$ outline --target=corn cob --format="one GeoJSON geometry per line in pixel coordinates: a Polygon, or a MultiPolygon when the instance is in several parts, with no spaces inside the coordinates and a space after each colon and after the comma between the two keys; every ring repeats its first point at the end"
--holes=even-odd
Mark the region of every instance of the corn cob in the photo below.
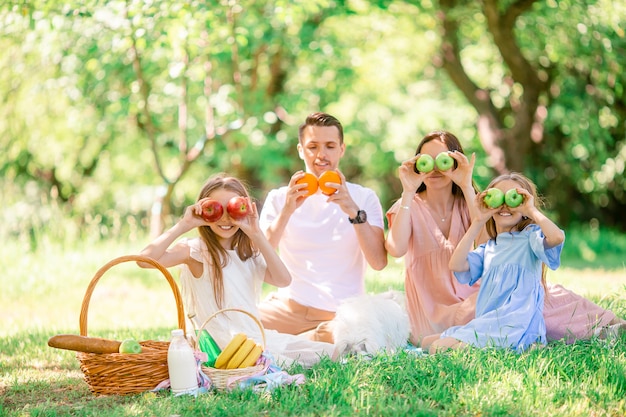
{"type": "Polygon", "coordinates": [[[239,366],[240,368],[244,368],[252,366],[254,366],[258,360],[263,350],[262,348],[259,344],[255,344],[254,346],[248,355],[242,362],[239,366]]]}
{"type": "Polygon", "coordinates": [[[254,339],[247,338],[245,342],[241,345],[237,351],[231,358],[227,364],[225,369],[234,369],[239,367],[242,362],[248,355],[255,345],[254,339]]]}

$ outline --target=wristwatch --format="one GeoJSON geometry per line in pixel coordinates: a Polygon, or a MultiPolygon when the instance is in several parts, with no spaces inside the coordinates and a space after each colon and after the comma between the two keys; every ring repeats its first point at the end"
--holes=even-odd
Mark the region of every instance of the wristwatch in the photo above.
{"type": "Polygon", "coordinates": [[[363,210],[358,210],[355,218],[348,218],[348,219],[351,224],[361,224],[367,222],[367,215],[365,211],[363,210]]]}

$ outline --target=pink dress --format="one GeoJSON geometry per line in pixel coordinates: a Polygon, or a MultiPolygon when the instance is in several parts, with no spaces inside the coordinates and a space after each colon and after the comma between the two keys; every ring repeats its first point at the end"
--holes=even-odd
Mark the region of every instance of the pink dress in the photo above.
{"type": "MultiPolygon", "coordinates": [[[[453,206],[449,237],[445,237],[423,200],[416,194],[410,208],[410,226],[412,231],[405,259],[405,289],[407,300],[407,307],[411,328],[411,342],[418,345],[425,336],[440,333],[452,326],[467,324],[475,316],[476,298],[479,287],[478,283],[471,286],[459,283],[448,267],[449,260],[455,248],[470,224],[470,218],[464,198],[456,197],[453,206]]],[[[606,325],[617,316],[613,313],[570,291],[559,285],[548,285],[548,291],[545,298],[544,313],[548,340],[564,340],[570,343],[577,339],[585,339],[593,335],[595,329],[606,325]]],[[[399,208],[399,203],[395,203],[387,212],[388,225],[392,226],[392,215],[396,214],[399,208]]]]}

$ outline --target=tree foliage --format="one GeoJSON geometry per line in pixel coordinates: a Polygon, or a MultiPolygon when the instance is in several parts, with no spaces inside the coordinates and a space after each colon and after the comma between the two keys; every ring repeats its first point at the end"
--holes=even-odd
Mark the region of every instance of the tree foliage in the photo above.
{"type": "Polygon", "coordinates": [[[481,142],[495,172],[520,171],[529,174],[551,198],[555,209],[564,223],[584,219],[602,220],[612,226],[623,225],[619,213],[626,203],[624,173],[625,128],[624,123],[624,7],[605,1],[592,2],[523,0],[510,2],[490,0],[474,3],[450,0],[442,0],[440,14],[443,44],[437,58],[454,83],[478,113],[477,128],[481,142]]]}
{"type": "Polygon", "coordinates": [[[348,152],[340,167],[349,179],[375,188],[387,208],[400,193],[396,172],[399,162],[412,156],[419,139],[430,130],[447,129],[458,135],[468,151],[477,153],[476,181],[483,186],[496,171],[521,170],[536,181],[564,225],[571,221],[590,221],[626,228],[620,211],[626,202],[624,172],[626,158],[624,85],[625,7],[606,0],[583,3],[570,0],[465,1],[284,1],[225,0],[174,2],[92,0],[56,2],[25,0],[0,4],[0,147],[0,169],[6,228],[15,233],[38,229],[55,217],[76,219],[76,227],[57,231],[68,239],[87,233],[106,236],[129,224],[147,228],[149,213],[161,206],[166,220],[192,201],[205,178],[215,171],[227,171],[247,181],[260,201],[269,189],[285,183],[294,171],[303,167],[295,151],[297,125],[312,111],[322,110],[335,114],[345,125],[348,152]]]}

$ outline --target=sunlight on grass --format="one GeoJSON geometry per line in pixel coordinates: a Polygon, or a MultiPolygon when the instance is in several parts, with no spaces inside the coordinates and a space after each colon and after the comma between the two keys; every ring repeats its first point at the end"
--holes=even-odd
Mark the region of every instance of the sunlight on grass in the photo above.
{"type": "MultiPolygon", "coordinates": [[[[615,270],[594,269],[590,268],[576,269],[563,265],[555,271],[548,271],[547,280],[551,283],[559,284],[583,296],[590,296],[596,299],[606,296],[626,293],[626,268],[615,270]]],[[[366,287],[369,292],[379,292],[391,289],[402,290],[404,285],[404,260],[391,258],[388,265],[383,271],[375,271],[368,269],[366,280],[366,287]]]]}
{"type": "Polygon", "coordinates": [[[619,270],[612,270],[608,271],[600,269],[593,269],[589,268],[581,269],[575,269],[566,267],[562,267],[557,270],[548,272],[548,282],[557,283],[581,295],[588,295],[596,297],[602,297],[608,295],[614,295],[618,293],[624,294],[626,291],[626,268],[619,270]]]}
{"type": "MultiPolygon", "coordinates": [[[[0,294],[0,299],[3,322],[0,335],[10,335],[22,329],[46,330],[51,333],[70,332],[78,334],[80,309],[89,283],[99,268],[115,257],[133,252],[124,248],[104,243],[101,247],[67,250],[48,248],[37,252],[18,255],[19,248],[6,250],[1,256],[0,261],[7,265],[18,264],[6,268],[18,272],[7,276],[9,281],[5,291],[0,294]]],[[[104,329],[121,329],[161,327],[173,327],[177,324],[176,307],[171,289],[160,272],[155,270],[143,270],[132,263],[118,264],[104,274],[94,289],[88,311],[88,330],[95,332],[104,329]]],[[[555,271],[549,271],[548,281],[558,283],[584,296],[588,296],[595,301],[626,292],[626,270],[576,269],[563,267],[555,271]]],[[[388,266],[382,271],[367,270],[366,291],[376,293],[391,289],[402,290],[404,285],[404,259],[390,258],[388,266]]],[[[176,281],[178,277],[177,267],[169,270],[176,281]]],[[[265,286],[265,293],[273,289],[265,286]]]]}
{"type": "MultiPolygon", "coordinates": [[[[405,352],[392,355],[381,354],[370,360],[350,358],[343,362],[324,361],[311,369],[294,368],[291,373],[305,373],[308,382],[301,387],[285,387],[264,396],[247,391],[203,395],[192,400],[172,397],[167,393],[149,394],[126,397],[95,397],[89,391],[74,352],[47,347],[47,338],[60,333],[77,333],[80,308],[88,285],[97,270],[113,258],[136,252],[133,243],[121,245],[104,242],[93,246],[70,248],[43,247],[34,254],[11,246],[0,254],[0,266],[13,274],[6,274],[6,291],[0,292],[0,315],[3,319],[0,336],[0,415],[14,417],[42,415],[100,415],[103,411],[112,416],[145,415],[206,415],[208,409],[212,415],[333,416],[371,415],[472,416],[616,416],[626,415],[626,373],[625,336],[613,344],[597,340],[581,341],[569,346],[556,341],[545,348],[519,355],[505,351],[472,349],[422,357],[405,352]]],[[[159,271],[141,269],[133,263],[119,264],[105,274],[95,287],[89,306],[88,335],[119,339],[133,337],[143,340],[167,340],[170,329],[176,326],[176,308],[171,289],[159,271]]],[[[549,273],[549,279],[592,299],[621,316],[626,316],[626,274],[624,269],[578,269],[564,266],[549,273]]],[[[404,282],[404,260],[390,258],[388,267],[381,271],[367,270],[366,285],[367,292],[381,292],[391,289],[402,290],[404,282]]],[[[178,270],[172,267],[171,273],[177,280],[178,270]]]]}

